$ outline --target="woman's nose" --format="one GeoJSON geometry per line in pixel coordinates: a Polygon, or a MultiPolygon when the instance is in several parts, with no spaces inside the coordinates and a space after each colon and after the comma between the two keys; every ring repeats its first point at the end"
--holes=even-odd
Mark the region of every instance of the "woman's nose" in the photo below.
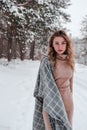
{"type": "Polygon", "coordinates": [[[61,43],[60,45],[59,43],[59,49],[63,48],[62,47],[61,43]]]}

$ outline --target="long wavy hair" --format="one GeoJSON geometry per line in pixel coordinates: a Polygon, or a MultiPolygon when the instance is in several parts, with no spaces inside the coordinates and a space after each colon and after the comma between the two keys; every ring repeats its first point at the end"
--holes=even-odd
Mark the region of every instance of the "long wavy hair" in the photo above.
{"type": "Polygon", "coordinates": [[[64,53],[62,53],[67,55],[66,58],[67,61],[71,68],[74,69],[74,62],[73,49],[72,43],[68,35],[62,30],[57,30],[59,31],[55,31],[51,37],[50,36],[48,47],[48,51],[47,55],[49,60],[53,67],[55,67],[56,60],[56,56],[57,54],[54,49],[53,45],[53,41],[55,37],[63,37],[65,39],[66,43],[66,49],[64,53]]]}

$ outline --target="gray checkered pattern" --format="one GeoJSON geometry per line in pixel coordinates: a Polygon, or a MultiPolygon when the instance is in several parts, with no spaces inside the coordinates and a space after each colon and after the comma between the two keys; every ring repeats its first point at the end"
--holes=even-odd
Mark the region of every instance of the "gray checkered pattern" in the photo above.
{"type": "Polygon", "coordinates": [[[72,130],[72,129],[69,123],[67,116],[62,99],[60,94],[53,77],[52,70],[52,66],[51,66],[47,57],[44,57],[41,61],[38,73],[36,84],[34,92],[35,102],[35,109],[33,119],[33,130],[45,130],[44,119],[43,121],[42,110],[44,109],[49,114],[50,118],[50,121],[52,127],[52,124],[53,126],[52,130],[72,130]],[[54,119],[54,123],[53,122],[51,119],[54,119]],[[53,124],[55,123],[55,124],[54,126],[53,124]],[[55,126],[55,129],[54,127],[55,126]]]}

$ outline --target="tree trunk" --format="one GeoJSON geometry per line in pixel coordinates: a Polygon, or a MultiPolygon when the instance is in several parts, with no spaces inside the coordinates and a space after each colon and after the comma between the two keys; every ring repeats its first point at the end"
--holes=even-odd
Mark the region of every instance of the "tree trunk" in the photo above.
{"type": "Polygon", "coordinates": [[[25,57],[25,44],[21,43],[19,43],[20,55],[20,59],[23,61],[25,57]]]}
{"type": "Polygon", "coordinates": [[[16,38],[14,36],[13,41],[12,45],[13,43],[12,48],[12,54],[14,59],[16,59],[17,55],[16,57],[16,51],[17,45],[16,47],[17,41],[16,43],[16,38]]]}
{"type": "Polygon", "coordinates": [[[8,57],[7,55],[8,61],[11,61],[12,57],[12,39],[10,37],[8,40],[8,57]]]}
{"type": "Polygon", "coordinates": [[[35,42],[34,40],[31,44],[30,49],[30,59],[34,60],[34,50],[35,46],[35,42]]]}
{"type": "Polygon", "coordinates": [[[17,40],[16,36],[17,34],[15,26],[13,24],[13,39],[12,43],[13,41],[12,50],[12,54],[14,59],[16,59],[17,55],[16,53],[17,45],[17,40]]]}
{"type": "Polygon", "coordinates": [[[11,61],[12,55],[12,32],[11,27],[8,26],[7,29],[7,34],[8,42],[7,53],[7,57],[8,61],[11,61]]]}
{"type": "Polygon", "coordinates": [[[1,36],[0,41],[0,58],[2,58],[3,48],[3,38],[1,36]]]}

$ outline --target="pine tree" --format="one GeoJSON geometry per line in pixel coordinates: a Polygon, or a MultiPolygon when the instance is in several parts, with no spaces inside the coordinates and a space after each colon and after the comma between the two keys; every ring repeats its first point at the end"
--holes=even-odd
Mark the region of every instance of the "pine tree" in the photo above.
{"type": "MultiPolygon", "coordinates": [[[[51,32],[59,28],[64,28],[64,24],[65,24],[70,21],[69,15],[65,13],[65,9],[70,5],[70,0],[59,0],[61,1],[56,0],[52,1],[53,0],[42,0],[44,1],[36,0],[3,0],[5,1],[0,1],[0,8],[2,12],[2,13],[0,12],[3,16],[3,18],[0,24],[3,24],[4,29],[6,33],[4,33],[3,28],[0,28],[0,30],[5,36],[7,40],[7,44],[6,45],[8,49],[7,50],[7,55],[9,62],[12,58],[16,58],[17,54],[16,50],[17,51],[18,51],[21,59],[22,61],[25,57],[26,51],[26,46],[29,46],[30,52],[30,58],[33,59],[34,59],[34,53],[35,55],[34,48],[40,46],[41,48],[41,45],[47,44],[47,39],[51,32]],[[5,27],[4,25],[5,23],[5,27]],[[17,49],[18,48],[20,49],[17,49]]],[[[1,40],[2,43],[3,40],[1,40]]],[[[0,38],[2,39],[4,38],[0,38]]]]}

